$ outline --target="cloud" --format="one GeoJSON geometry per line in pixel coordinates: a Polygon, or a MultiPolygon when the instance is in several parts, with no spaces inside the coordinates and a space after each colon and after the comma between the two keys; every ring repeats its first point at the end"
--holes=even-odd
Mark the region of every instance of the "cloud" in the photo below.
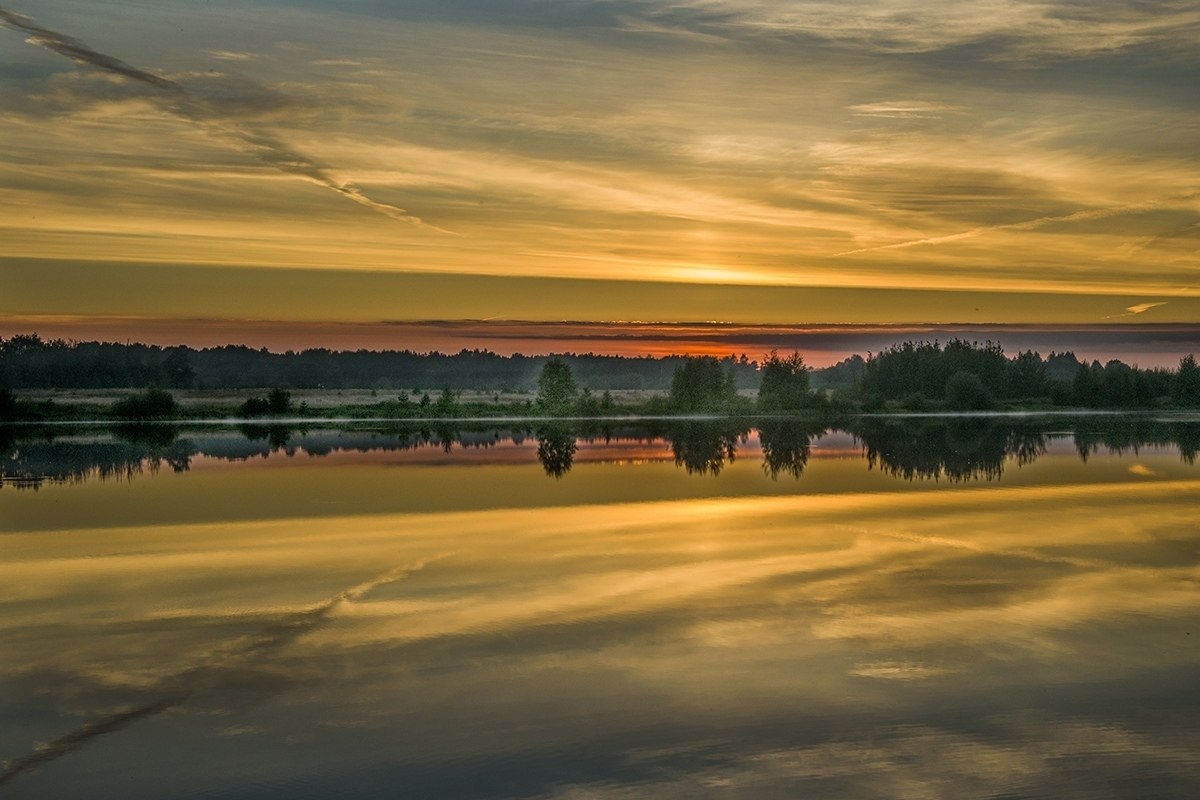
{"type": "Polygon", "coordinates": [[[248,53],[223,50],[212,50],[208,51],[209,55],[218,60],[233,61],[246,61],[255,60],[255,55],[248,53]]]}
{"type": "Polygon", "coordinates": [[[854,111],[856,115],[861,116],[891,118],[922,118],[937,117],[948,112],[957,112],[961,108],[949,104],[920,101],[910,101],[896,100],[859,104],[850,106],[850,110],[854,111]]]}
{"type": "Polygon", "coordinates": [[[0,7],[0,23],[30,35],[28,42],[69,58],[78,65],[137,82],[156,90],[159,105],[169,112],[193,122],[207,130],[235,143],[239,148],[252,154],[264,163],[282,172],[299,177],[332,190],[352,201],[393,219],[444,232],[397,206],[373,199],[352,183],[337,179],[327,167],[299,152],[271,134],[247,128],[225,110],[236,98],[197,95],[178,81],[138,68],[112,56],[99,52],[77,39],[41,26],[24,16],[0,7]]]}
{"type": "Polygon", "coordinates": [[[1126,313],[1106,316],[1105,319],[1140,315],[1154,308],[1167,305],[1167,301],[1161,301],[1159,302],[1147,302],[1133,305],[1126,307],[1126,313]]]}
{"type": "Polygon", "coordinates": [[[986,233],[997,231],[1022,231],[1035,230],[1054,223],[1068,223],[1100,220],[1123,215],[1140,213],[1156,209],[1173,200],[1190,200],[1194,195],[1181,198],[1172,198],[1160,201],[1149,201],[1126,206],[1109,208],[1084,210],[1064,215],[1047,216],[1020,222],[979,227],[953,234],[909,240],[885,245],[874,246],[836,253],[835,257],[882,251],[901,249],[925,245],[937,245],[976,237],[986,233]]]}
{"type": "Polygon", "coordinates": [[[680,0],[662,8],[646,8],[645,15],[661,23],[739,38],[754,36],[801,36],[884,53],[924,53],[986,42],[992,46],[984,52],[1000,58],[1027,59],[1032,56],[1077,57],[1108,53],[1147,44],[1169,42],[1193,47],[1200,36],[1200,10],[1184,0],[1106,3],[1096,8],[1073,2],[1024,2],[1017,0],[869,0],[848,4],[826,0],[779,2],[775,0],[680,0]]]}

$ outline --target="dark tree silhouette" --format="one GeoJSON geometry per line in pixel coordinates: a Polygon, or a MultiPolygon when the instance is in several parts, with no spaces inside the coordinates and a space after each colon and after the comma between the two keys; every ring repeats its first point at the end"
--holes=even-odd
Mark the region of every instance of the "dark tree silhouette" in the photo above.
{"type": "Polygon", "coordinates": [[[573,411],[578,392],[578,388],[569,366],[561,358],[552,358],[544,364],[538,379],[537,403],[544,412],[552,416],[565,416],[573,411]]]}
{"type": "Polygon", "coordinates": [[[812,404],[812,397],[809,391],[809,370],[799,353],[795,353],[783,359],[773,350],[763,364],[761,370],[762,377],[757,400],[758,411],[762,413],[776,413],[800,410],[812,404]]]}
{"type": "Polygon", "coordinates": [[[1200,368],[1193,354],[1188,354],[1182,358],[1173,382],[1172,393],[1175,400],[1181,404],[1193,406],[1200,405],[1200,368]]]}
{"type": "Polygon", "coordinates": [[[736,389],[731,376],[727,374],[718,360],[710,356],[688,358],[677,368],[672,379],[669,402],[674,410],[684,413],[717,413],[731,411],[736,403],[736,389]]]}
{"type": "Polygon", "coordinates": [[[132,421],[149,421],[169,419],[176,417],[179,412],[179,407],[174,397],[168,392],[158,389],[149,389],[139,394],[128,397],[116,402],[111,408],[110,413],[115,418],[132,421]]]}
{"type": "Polygon", "coordinates": [[[187,347],[178,347],[170,350],[162,363],[163,376],[168,386],[179,389],[187,389],[193,386],[195,379],[195,372],[191,365],[187,347]]]}
{"type": "Polygon", "coordinates": [[[0,387],[0,420],[15,420],[19,418],[20,414],[20,407],[17,399],[14,393],[9,389],[5,387],[0,387]]]}
{"type": "Polygon", "coordinates": [[[947,405],[952,409],[977,411],[991,409],[994,404],[992,396],[978,376],[970,372],[960,371],[953,374],[946,382],[944,394],[947,405]]]}

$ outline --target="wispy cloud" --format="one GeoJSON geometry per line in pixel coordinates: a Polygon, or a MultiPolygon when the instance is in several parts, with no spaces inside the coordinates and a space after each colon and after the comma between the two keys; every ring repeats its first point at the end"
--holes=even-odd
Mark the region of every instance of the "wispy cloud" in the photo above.
{"type": "Polygon", "coordinates": [[[953,242],[976,237],[993,231],[1024,231],[1035,230],[1054,223],[1068,223],[1101,220],[1123,215],[1140,213],[1160,207],[1167,201],[1151,201],[1122,207],[1084,210],[1065,215],[1047,216],[1015,223],[979,227],[957,233],[911,240],[841,252],[834,255],[845,256],[873,252],[901,249],[926,245],[935,245],[953,242]]]}
{"type": "Polygon", "coordinates": [[[891,118],[926,118],[937,117],[947,113],[959,111],[959,107],[950,104],[921,101],[916,101],[894,100],[896,101],[883,101],[853,105],[849,107],[856,115],[861,116],[891,118]]]}
{"type": "Polygon", "coordinates": [[[334,191],[352,201],[393,219],[444,232],[397,206],[373,199],[351,182],[337,179],[328,167],[291,147],[271,133],[246,127],[222,111],[224,98],[198,96],[179,82],[129,64],[115,57],[99,52],[77,39],[39,25],[29,18],[0,7],[0,23],[29,35],[28,42],[69,58],[78,65],[121,77],[153,88],[162,108],[230,141],[268,165],[282,172],[299,177],[334,191]]]}
{"type": "Polygon", "coordinates": [[[241,62],[254,60],[256,56],[250,53],[222,50],[210,50],[209,55],[218,60],[231,61],[237,61],[241,62]]]}
{"type": "Polygon", "coordinates": [[[1072,56],[1106,53],[1149,43],[1167,41],[1195,44],[1200,36],[1200,10],[1185,0],[1108,3],[1095,7],[1057,0],[1030,3],[1019,0],[870,0],[849,5],[828,0],[678,0],[664,7],[646,9],[646,16],[681,26],[733,36],[800,35],[888,53],[923,53],[987,41],[995,43],[994,57],[1027,58],[1033,55],[1072,56]]]}
{"type": "Polygon", "coordinates": [[[1105,318],[1115,318],[1140,315],[1154,308],[1167,305],[1167,301],[1161,301],[1159,302],[1149,302],[1132,305],[1126,308],[1126,313],[1121,314],[1111,315],[1105,318]]]}

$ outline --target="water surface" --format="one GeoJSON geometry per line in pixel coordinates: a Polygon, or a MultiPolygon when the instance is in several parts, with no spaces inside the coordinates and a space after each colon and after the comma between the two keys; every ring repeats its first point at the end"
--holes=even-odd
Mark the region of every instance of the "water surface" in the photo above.
{"type": "Polygon", "coordinates": [[[835,429],[800,421],[472,429],[5,431],[0,444],[0,747],[5,797],[947,797],[1188,797],[1200,783],[1199,675],[1200,657],[1200,423],[1170,416],[1114,419],[862,419],[835,429]]]}

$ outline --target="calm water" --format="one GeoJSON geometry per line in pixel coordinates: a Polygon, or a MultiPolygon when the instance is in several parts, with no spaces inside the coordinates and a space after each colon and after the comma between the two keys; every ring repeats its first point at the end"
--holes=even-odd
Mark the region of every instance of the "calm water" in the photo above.
{"type": "Polygon", "coordinates": [[[523,429],[0,431],[0,795],[16,798],[256,797],[1187,798],[1200,786],[1200,425],[1186,418],[1100,417],[1077,419],[870,419],[833,430],[798,422],[523,429]]]}

